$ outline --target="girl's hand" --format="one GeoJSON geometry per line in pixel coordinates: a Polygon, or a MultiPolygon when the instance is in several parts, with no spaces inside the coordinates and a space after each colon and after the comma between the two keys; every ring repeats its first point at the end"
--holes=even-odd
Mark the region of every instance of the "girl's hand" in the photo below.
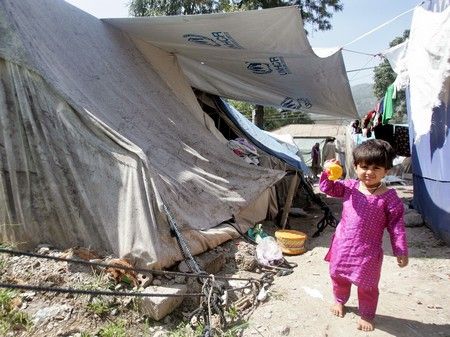
{"type": "Polygon", "coordinates": [[[334,158],[332,159],[327,160],[324,162],[324,166],[328,163],[334,163],[339,165],[342,166],[339,160],[334,158]]]}
{"type": "Polygon", "coordinates": [[[407,266],[408,264],[408,256],[397,256],[397,262],[399,267],[402,268],[407,266]]]}

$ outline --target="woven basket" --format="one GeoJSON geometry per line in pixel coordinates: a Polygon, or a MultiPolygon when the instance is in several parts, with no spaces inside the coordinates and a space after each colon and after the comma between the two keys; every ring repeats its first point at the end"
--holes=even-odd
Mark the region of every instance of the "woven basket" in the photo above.
{"type": "Polygon", "coordinates": [[[275,232],[275,236],[280,247],[283,253],[291,255],[298,255],[306,252],[305,243],[308,236],[304,233],[299,231],[293,230],[279,230],[275,232]]]}

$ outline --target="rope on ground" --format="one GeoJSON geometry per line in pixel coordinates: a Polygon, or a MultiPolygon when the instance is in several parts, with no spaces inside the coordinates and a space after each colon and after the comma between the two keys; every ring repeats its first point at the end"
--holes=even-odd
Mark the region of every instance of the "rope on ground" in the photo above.
{"type": "MultiPolygon", "coordinates": [[[[203,296],[201,298],[199,307],[195,310],[191,316],[191,321],[194,316],[197,320],[202,317],[204,324],[204,328],[202,333],[203,337],[210,337],[214,336],[216,332],[220,333],[222,327],[226,327],[226,320],[224,310],[225,306],[221,300],[225,295],[225,290],[223,285],[217,282],[214,275],[209,275],[205,278],[198,278],[199,282],[203,284],[202,289],[203,296]]],[[[190,251],[189,247],[183,237],[174,219],[165,204],[163,204],[163,208],[167,216],[170,226],[172,234],[175,236],[182,254],[185,258],[186,262],[192,271],[199,275],[207,275],[204,271],[201,270],[190,251]]],[[[250,282],[254,288],[257,283],[255,282],[250,282]]]]}
{"type": "Polygon", "coordinates": [[[97,290],[90,290],[80,289],[66,288],[52,287],[38,286],[18,284],[13,284],[0,282],[0,288],[23,290],[35,291],[42,292],[46,292],[65,293],[86,295],[103,296],[131,297],[201,297],[205,295],[201,293],[179,294],[150,293],[134,292],[107,291],[97,290]]]}
{"type": "MultiPolygon", "coordinates": [[[[210,277],[206,273],[200,274],[169,271],[151,270],[152,269],[138,268],[128,267],[119,265],[96,262],[88,261],[77,259],[72,259],[34,253],[15,250],[8,249],[4,248],[0,248],[0,253],[8,254],[15,256],[25,256],[37,258],[44,259],[52,260],[60,262],[66,262],[86,265],[94,267],[110,268],[112,267],[123,270],[151,274],[155,275],[174,276],[182,276],[194,278],[206,278],[210,277]]],[[[248,281],[259,281],[254,278],[237,278],[221,276],[215,276],[216,279],[225,280],[248,281]]]]}
{"type": "MultiPolygon", "coordinates": [[[[54,287],[38,286],[32,285],[18,284],[6,283],[0,282],[0,288],[20,290],[27,290],[41,292],[67,293],[76,294],[98,296],[137,297],[200,297],[204,296],[204,293],[171,294],[159,293],[126,292],[116,291],[91,290],[84,289],[66,288],[54,287]]],[[[251,288],[252,284],[244,286],[235,288],[228,288],[224,291],[231,292],[240,291],[246,289],[251,288]]]]}

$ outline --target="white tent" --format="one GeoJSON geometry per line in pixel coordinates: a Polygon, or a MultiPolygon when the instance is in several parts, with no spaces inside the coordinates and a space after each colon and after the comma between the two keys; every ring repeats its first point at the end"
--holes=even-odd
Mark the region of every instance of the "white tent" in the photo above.
{"type": "MultiPolygon", "coordinates": [[[[0,239],[28,244],[49,243],[62,247],[81,245],[123,256],[133,257],[155,267],[167,266],[182,258],[167,225],[166,216],[161,210],[162,203],[167,204],[195,255],[231,238],[231,234],[212,228],[235,215],[239,221],[239,216],[285,173],[249,165],[233,154],[212,132],[214,127],[200,108],[191,89],[179,69],[173,56],[151,45],[142,43],[140,47],[145,50],[145,57],[122,32],[62,1],[6,0],[0,2],[0,188],[0,239]]],[[[264,219],[267,209],[257,208],[251,213],[253,222],[264,219]]]]}
{"type": "Polygon", "coordinates": [[[220,96],[270,106],[340,117],[358,118],[347,77],[341,51],[337,49],[317,50],[313,51],[307,39],[298,9],[294,7],[281,7],[270,9],[230,13],[188,16],[151,17],[104,19],[109,23],[128,33],[133,37],[141,39],[176,55],[180,65],[193,87],[220,96]]]}

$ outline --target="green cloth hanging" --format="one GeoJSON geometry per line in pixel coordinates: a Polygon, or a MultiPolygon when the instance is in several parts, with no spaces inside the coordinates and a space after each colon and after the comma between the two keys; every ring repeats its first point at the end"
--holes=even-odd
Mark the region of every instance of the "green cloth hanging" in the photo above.
{"type": "Polygon", "coordinates": [[[389,121],[392,117],[394,113],[394,102],[395,98],[394,96],[395,88],[393,82],[387,89],[384,98],[383,106],[382,123],[383,125],[388,124],[389,121]]]}

